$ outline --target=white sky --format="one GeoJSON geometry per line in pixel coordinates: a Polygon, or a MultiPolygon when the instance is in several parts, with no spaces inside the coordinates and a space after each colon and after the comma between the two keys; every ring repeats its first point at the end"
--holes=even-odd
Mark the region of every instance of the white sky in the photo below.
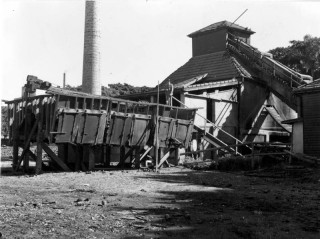
{"type": "MultiPolygon", "coordinates": [[[[249,9],[236,23],[249,28],[256,32],[252,37],[251,44],[264,52],[279,46],[288,46],[290,40],[301,40],[305,34],[320,37],[320,2],[309,1],[231,1],[194,0],[101,0],[101,83],[106,86],[110,83],[126,83],[137,86],[154,86],[187,61],[191,56],[191,40],[186,35],[213,23],[224,20],[234,21],[245,9],[249,9]]],[[[1,99],[9,100],[20,96],[22,87],[25,83],[28,74],[37,76],[41,79],[55,84],[62,85],[63,72],[66,72],[67,84],[74,86],[80,85],[82,81],[82,72],[85,2],[80,0],[0,0],[0,16],[1,20],[0,33],[1,60],[0,65],[1,89],[1,99]]]]}

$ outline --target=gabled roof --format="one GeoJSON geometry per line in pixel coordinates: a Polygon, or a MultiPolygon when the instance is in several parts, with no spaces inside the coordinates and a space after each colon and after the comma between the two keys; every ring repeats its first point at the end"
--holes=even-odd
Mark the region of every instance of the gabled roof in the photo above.
{"type": "Polygon", "coordinates": [[[228,80],[235,78],[242,77],[252,78],[251,74],[233,57],[232,57],[225,51],[224,51],[214,53],[192,57],[188,62],[179,68],[165,79],[160,85],[160,88],[164,88],[167,87],[169,79],[175,88],[182,85],[187,84],[194,78],[207,74],[206,76],[201,79],[199,83],[212,82],[228,80]]]}
{"type": "Polygon", "coordinates": [[[294,94],[295,93],[299,94],[297,93],[311,92],[320,91],[320,79],[318,79],[308,84],[303,85],[294,90],[294,94]]]}
{"type": "Polygon", "coordinates": [[[225,21],[218,22],[210,25],[192,33],[187,36],[192,38],[192,37],[203,34],[203,33],[211,31],[214,31],[225,28],[229,28],[240,31],[245,32],[249,34],[251,34],[256,33],[250,29],[246,27],[246,28],[236,24],[232,24],[231,22],[225,20],[225,21]]]}

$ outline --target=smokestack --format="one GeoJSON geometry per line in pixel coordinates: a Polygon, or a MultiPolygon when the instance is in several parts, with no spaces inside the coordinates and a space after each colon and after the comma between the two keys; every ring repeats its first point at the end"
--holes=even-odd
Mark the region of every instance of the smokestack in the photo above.
{"type": "Polygon", "coordinates": [[[65,88],[66,84],[66,73],[64,71],[63,76],[63,88],[65,88]]]}
{"type": "Polygon", "coordinates": [[[83,70],[82,87],[82,91],[88,93],[97,95],[101,95],[100,69],[100,53],[99,49],[100,45],[100,35],[98,11],[99,9],[99,0],[86,0],[85,13],[85,22],[84,45],[83,70]]]}

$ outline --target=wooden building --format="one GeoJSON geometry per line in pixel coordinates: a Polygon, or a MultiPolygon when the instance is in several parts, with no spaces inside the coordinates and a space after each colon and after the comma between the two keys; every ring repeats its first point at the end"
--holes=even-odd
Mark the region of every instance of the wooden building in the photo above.
{"type": "MultiPolygon", "coordinates": [[[[224,20],[201,29],[188,35],[192,40],[192,57],[183,65],[167,77],[160,85],[160,102],[165,104],[165,92],[169,82],[174,85],[173,106],[201,107],[195,120],[198,131],[208,132],[215,138],[226,144],[231,144],[248,141],[279,142],[286,142],[290,141],[291,126],[283,124],[283,120],[291,119],[297,116],[296,112],[298,103],[296,98],[293,94],[293,90],[311,80],[312,78],[301,75],[272,59],[270,54],[261,52],[250,45],[251,37],[255,32],[247,28],[224,20]]],[[[155,90],[141,94],[122,96],[120,97],[133,100],[146,100],[152,102],[156,100],[156,87],[155,90]]]]}
{"type": "Polygon", "coordinates": [[[292,139],[292,151],[295,153],[303,153],[311,156],[320,157],[320,78],[311,83],[298,88],[294,92],[299,99],[298,118],[285,121],[282,123],[290,124],[293,126],[292,139]]]}

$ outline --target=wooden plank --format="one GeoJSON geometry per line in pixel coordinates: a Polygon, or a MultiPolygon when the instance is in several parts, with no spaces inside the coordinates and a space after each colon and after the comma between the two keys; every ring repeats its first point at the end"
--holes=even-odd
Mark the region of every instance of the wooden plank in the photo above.
{"type": "Polygon", "coordinates": [[[100,117],[98,125],[98,128],[96,136],[95,144],[101,144],[103,143],[103,139],[105,131],[107,118],[107,114],[105,113],[103,113],[100,117]]]}
{"type": "Polygon", "coordinates": [[[136,114],[133,118],[133,123],[132,130],[131,134],[132,136],[129,142],[129,145],[132,146],[138,146],[138,145],[142,146],[146,144],[149,138],[150,134],[150,117],[145,117],[147,116],[141,117],[143,116],[139,117],[136,114]]]}
{"type": "Polygon", "coordinates": [[[140,164],[140,162],[151,150],[152,148],[153,150],[153,146],[149,147],[148,147],[146,151],[145,149],[145,151],[139,158],[139,160],[136,160],[139,162],[140,164]]]}
{"type": "Polygon", "coordinates": [[[29,148],[30,143],[32,136],[34,133],[37,127],[39,121],[39,117],[38,117],[32,128],[30,133],[26,141],[25,140],[25,144],[24,149],[16,166],[15,172],[17,170],[18,170],[23,159],[25,154],[29,148]]]}
{"type": "Polygon", "coordinates": [[[167,161],[167,160],[169,157],[172,151],[172,149],[169,149],[163,156],[160,160],[159,165],[158,163],[158,167],[161,167],[164,162],[167,162],[168,166],[169,164],[167,161]]]}
{"type": "Polygon", "coordinates": [[[129,142],[132,135],[131,136],[133,123],[132,115],[128,115],[125,120],[122,136],[121,145],[125,146],[130,144],[129,143],[129,142]]]}
{"type": "Polygon", "coordinates": [[[126,118],[124,114],[122,113],[116,113],[112,116],[113,120],[113,125],[111,137],[110,142],[110,144],[120,146],[122,141],[123,131],[125,123],[126,118]]]}
{"type": "Polygon", "coordinates": [[[108,144],[110,144],[110,140],[111,140],[113,128],[114,122],[112,115],[108,114],[107,119],[107,125],[108,123],[107,129],[106,144],[110,145],[108,144]]]}
{"type": "Polygon", "coordinates": [[[59,133],[56,137],[56,142],[59,143],[67,143],[72,142],[72,138],[75,118],[76,116],[77,115],[73,113],[69,113],[64,111],[59,117],[59,121],[58,126],[59,124],[58,131],[62,133],[60,135],[59,133]],[[60,121],[62,121],[61,123],[60,125],[60,121]],[[63,117],[60,117],[61,116],[63,117]],[[60,127],[62,128],[59,128],[60,127]]]}
{"type": "Polygon", "coordinates": [[[71,140],[72,143],[75,143],[76,141],[77,136],[79,131],[81,118],[83,117],[83,113],[82,112],[78,112],[80,113],[76,114],[73,126],[71,140]]]}
{"type": "Polygon", "coordinates": [[[42,145],[43,150],[48,154],[50,158],[54,161],[65,171],[70,171],[69,167],[50,149],[47,144],[43,142],[42,145]]]}
{"type": "Polygon", "coordinates": [[[78,134],[77,132],[76,141],[77,144],[81,144],[84,130],[85,123],[86,121],[86,117],[87,115],[83,113],[84,114],[81,114],[79,125],[78,134]]]}
{"type": "Polygon", "coordinates": [[[44,111],[44,108],[43,101],[39,103],[39,115],[38,113],[39,120],[38,124],[37,141],[37,153],[36,166],[35,173],[36,175],[41,173],[42,169],[42,148],[43,134],[42,129],[43,131],[43,121],[44,115],[43,116],[44,111]]]}
{"type": "Polygon", "coordinates": [[[134,147],[134,151],[135,155],[133,160],[134,162],[134,164],[136,169],[140,168],[140,158],[139,160],[140,156],[140,146],[136,146],[134,147]]]}

